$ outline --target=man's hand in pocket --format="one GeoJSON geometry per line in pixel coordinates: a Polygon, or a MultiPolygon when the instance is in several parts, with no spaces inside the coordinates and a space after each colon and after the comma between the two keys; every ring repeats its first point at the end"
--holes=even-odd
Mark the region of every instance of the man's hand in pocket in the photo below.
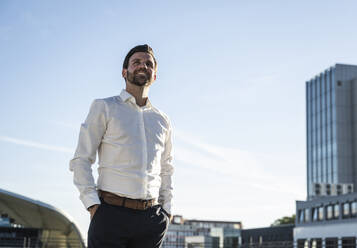
{"type": "Polygon", "coordinates": [[[92,219],[99,206],[97,203],[96,205],[94,205],[88,208],[88,210],[90,213],[90,219],[92,219]]]}

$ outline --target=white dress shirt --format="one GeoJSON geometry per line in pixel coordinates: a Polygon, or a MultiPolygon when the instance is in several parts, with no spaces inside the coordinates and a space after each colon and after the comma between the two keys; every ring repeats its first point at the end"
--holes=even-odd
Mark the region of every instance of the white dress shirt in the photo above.
{"type": "Polygon", "coordinates": [[[103,99],[97,99],[93,101],[88,115],[85,122],[81,126],[78,145],[74,157],[70,162],[70,170],[74,172],[74,183],[80,191],[80,198],[86,208],[96,204],[101,204],[96,189],[107,191],[122,196],[134,199],[155,199],[167,212],[171,213],[172,184],[171,177],[173,173],[172,158],[172,132],[170,122],[166,115],[152,106],[148,99],[146,105],[141,107],[136,104],[135,98],[123,89],[120,95],[103,99]],[[91,166],[95,161],[97,150],[99,159],[97,187],[94,181],[91,166]]]}

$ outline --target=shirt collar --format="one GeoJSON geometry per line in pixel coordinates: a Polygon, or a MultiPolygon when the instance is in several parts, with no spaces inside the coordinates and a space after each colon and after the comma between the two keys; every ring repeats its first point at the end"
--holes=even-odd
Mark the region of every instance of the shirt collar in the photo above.
{"type": "MultiPolygon", "coordinates": [[[[134,97],[124,89],[123,89],[120,94],[121,95],[119,95],[123,102],[129,101],[136,105],[136,101],[134,97]]],[[[147,99],[146,104],[145,106],[142,106],[142,108],[148,108],[152,106],[149,100],[150,99],[147,99]]]]}

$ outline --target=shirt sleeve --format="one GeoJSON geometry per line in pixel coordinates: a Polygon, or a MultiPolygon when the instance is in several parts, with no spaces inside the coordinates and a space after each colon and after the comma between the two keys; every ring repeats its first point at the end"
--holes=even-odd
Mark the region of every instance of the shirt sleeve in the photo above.
{"type": "Polygon", "coordinates": [[[86,208],[87,208],[95,204],[101,204],[97,192],[96,187],[92,173],[91,165],[95,162],[96,158],[97,150],[101,143],[102,138],[106,130],[107,124],[107,118],[105,102],[97,99],[93,101],[88,115],[85,121],[81,126],[77,148],[73,158],[70,162],[70,169],[74,174],[73,181],[80,193],[80,198],[86,208]]]}
{"type": "Polygon", "coordinates": [[[163,206],[164,210],[170,214],[171,214],[171,210],[172,188],[172,177],[174,170],[172,162],[173,158],[172,149],[172,132],[171,125],[168,130],[168,134],[166,140],[164,150],[162,153],[161,158],[161,171],[160,175],[161,179],[161,185],[159,193],[159,200],[158,198],[159,203],[163,206]]]}

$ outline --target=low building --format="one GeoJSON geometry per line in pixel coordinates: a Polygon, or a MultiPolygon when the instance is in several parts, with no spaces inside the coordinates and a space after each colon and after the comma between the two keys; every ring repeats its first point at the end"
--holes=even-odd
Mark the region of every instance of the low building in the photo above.
{"type": "Polygon", "coordinates": [[[221,227],[235,229],[242,229],[242,223],[239,221],[226,221],[208,220],[202,220],[190,219],[186,219],[188,220],[184,220],[184,224],[187,225],[189,225],[200,228],[206,228],[221,227]]]}
{"type": "Polygon", "coordinates": [[[81,234],[73,220],[66,214],[60,210],[50,205],[15,193],[0,189],[0,213],[1,217],[0,222],[0,247],[45,247],[49,248],[66,247],[76,247],[81,248],[85,247],[81,234]]]}
{"type": "Polygon", "coordinates": [[[186,237],[185,240],[185,248],[219,248],[219,239],[218,237],[202,236],[193,236],[189,237],[186,237]]]}
{"type": "Polygon", "coordinates": [[[169,226],[165,239],[163,243],[163,248],[171,248],[198,247],[216,247],[216,241],[217,243],[217,247],[237,247],[240,234],[240,231],[242,226],[241,222],[231,221],[219,221],[201,220],[185,219],[181,216],[175,215],[172,222],[169,226]]]}
{"type": "Polygon", "coordinates": [[[241,229],[234,228],[230,227],[212,227],[210,231],[210,236],[213,237],[218,237],[219,239],[219,246],[222,247],[233,248],[238,247],[238,244],[239,238],[241,235],[241,229]]]}
{"type": "Polygon", "coordinates": [[[39,247],[43,247],[40,237],[41,237],[41,230],[36,228],[13,227],[11,226],[5,227],[7,226],[0,226],[0,247],[34,247],[32,248],[39,247]]]}
{"type": "Polygon", "coordinates": [[[288,224],[284,225],[281,225],[269,227],[246,229],[241,230],[240,247],[273,247],[277,248],[279,247],[284,248],[289,247],[293,247],[293,236],[294,224],[288,224]]]}
{"type": "Polygon", "coordinates": [[[299,247],[306,247],[309,245],[315,247],[327,247],[331,248],[338,247],[356,247],[357,229],[357,193],[352,193],[350,194],[320,197],[307,201],[296,201],[296,226],[294,229],[294,240],[298,248],[299,247]]]}
{"type": "Polygon", "coordinates": [[[192,227],[193,226],[174,223],[170,224],[167,232],[165,236],[165,239],[163,244],[163,248],[176,248],[180,247],[181,248],[185,247],[185,237],[186,237],[194,236],[196,230],[192,227]]]}

